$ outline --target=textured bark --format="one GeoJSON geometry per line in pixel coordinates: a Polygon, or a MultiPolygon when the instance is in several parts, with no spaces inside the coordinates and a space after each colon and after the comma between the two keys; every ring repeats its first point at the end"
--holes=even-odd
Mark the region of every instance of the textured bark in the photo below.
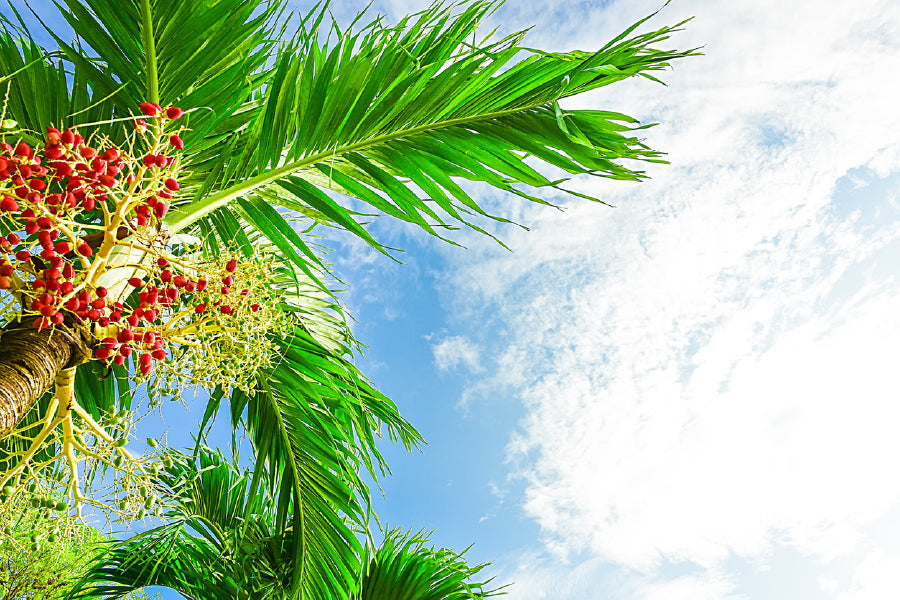
{"type": "Polygon", "coordinates": [[[11,323],[0,334],[0,438],[6,436],[37,400],[53,385],[54,379],[60,370],[77,366],[90,357],[89,334],[81,324],[59,326],[39,331],[25,324],[11,323]]]}

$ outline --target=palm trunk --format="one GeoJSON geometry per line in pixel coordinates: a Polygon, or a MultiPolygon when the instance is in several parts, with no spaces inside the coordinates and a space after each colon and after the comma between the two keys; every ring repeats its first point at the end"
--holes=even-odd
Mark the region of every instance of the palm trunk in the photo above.
{"type": "Polygon", "coordinates": [[[89,334],[83,325],[67,323],[53,328],[39,331],[24,323],[10,323],[0,333],[0,438],[5,437],[15,426],[36,401],[51,387],[60,370],[73,367],[86,361],[91,355],[89,334]]]}

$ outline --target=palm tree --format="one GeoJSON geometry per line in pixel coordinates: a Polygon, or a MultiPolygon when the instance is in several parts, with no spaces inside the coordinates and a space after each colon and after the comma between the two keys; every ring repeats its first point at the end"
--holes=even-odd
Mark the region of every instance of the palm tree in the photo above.
{"type": "MultiPolygon", "coordinates": [[[[563,110],[559,101],[636,75],[652,79],[673,60],[696,52],[657,49],[679,25],[636,34],[640,21],[597,51],[545,52],[523,48],[524,31],[498,39],[478,36],[478,26],[500,6],[496,0],[475,0],[448,7],[438,3],[389,27],[380,18],[342,30],[327,20],[327,3],[296,21],[283,21],[286,0],[128,0],[62,0],[59,12],[79,36],[71,44],[48,28],[57,45],[51,52],[39,47],[16,14],[5,16],[0,41],[0,83],[7,86],[1,123],[11,162],[20,142],[31,148],[53,143],[70,128],[95,145],[119,151],[150,144],[162,159],[141,165],[137,153],[121,170],[136,176],[76,215],[73,243],[115,275],[108,286],[125,310],[143,309],[149,288],[128,288],[136,272],[162,277],[153,260],[181,262],[185,276],[209,265],[256,265],[265,276],[258,292],[271,300],[267,331],[244,327],[276,360],[261,360],[248,376],[226,333],[242,329],[222,322],[178,330],[214,338],[215,344],[182,338],[182,346],[159,362],[189,378],[211,361],[223,368],[212,386],[203,424],[216,417],[224,401],[233,430],[247,432],[256,455],[248,500],[272,512],[261,535],[292,557],[291,569],[270,575],[302,598],[343,597],[356,589],[364,547],[357,534],[366,531],[369,493],[359,471],[381,476],[387,468],[375,442],[382,434],[411,448],[422,441],[418,433],[352,364],[358,346],[335,294],[328,264],[309,236],[343,229],[389,257],[392,253],[367,230],[366,223],[383,214],[410,223],[445,240],[461,225],[485,233],[484,219],[506,220],[486,212],[460,182],[475,181],[544,204],[534,188],[550,188],[594,200],[542,175],[536,162],[576,174],[640,181],[645,175],[620,163],[620,158],[662,162],[661,155],[636,138],[646,126],[623,114],[596,110],[563,110]],[[140,192],[148,203],[145,181],[170,202],[161,212],[118,219],[118,207],[140,192]],[[162,157],[159,144],[167,139],[178,151],[162,157]],[[231,371],[247,380],[231,386],[231,371]],[[144,176],[150,167],[165,175],[144,176]]],[[[131,357],[113,363],[109,351],[122,327],[85,325],[85,316],[58,309],[59,321],[21,321],[39,299],[25,286],[41,272],[38,258],[26,257],[8,269],[23,280],[0,292],[12,308],[2,313],[0,345],[0,486],[17,495],[29,476],[50,489],[58,481],[75,505],[99,501],[82,492],[85,480],[107,468],[121,469],[125,506],[153,499],[144,490],[158,468],[154,462],[132,457],[122,445],[134,434],[128,415],[134,401],[136,371],[151,368],[131,357]]],[[[29,225],[8,203],[0,206],[0,235],[15,236],[29,225]]],[[[92,278],[85,289],[100,299],[100,276],[90,260],[74,257],[92,278]]],[[[222,544],[222,539],[186,537],[185,545],[222,544]]],[[[232,566],[208,569],[232,574],[232,566]]]]}

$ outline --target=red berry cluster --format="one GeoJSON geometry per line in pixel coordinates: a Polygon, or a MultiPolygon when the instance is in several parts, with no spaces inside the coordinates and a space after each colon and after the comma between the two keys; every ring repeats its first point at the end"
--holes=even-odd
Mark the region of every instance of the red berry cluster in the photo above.
{"type": "MultiPolygon", "coordinates": [[[[79,223],[101,222],[100,205],[110,202],[110,192],[117,192],[115,200],[123,197],[133,205],[127,213],[132,226],[147,225],[150,215],[161,219],[167,212],[167,203],[180,186],[173,178],[146,177],[147,186],[137,188],[138,195],[123,194],[125,187],[136,190],[134,166],[118,147],[102,150],[88,144],[82,136],[70,129],[62,131],[50,126],[42,149],[34,149],[23,141],[15,145],[0,142],[0,221],[10,234],[0,238],[0,289],[10,289],[19,277],[30,282],[30,290],[24,290],[31,303],[23,308],[39,315],[33,325],[39,330],[64,321],[63,308],[80,319],[106,326],[121,312],[121,306],[113,306],[106,300],[107,290],[86,284],[82,275],[90,266],[95,249],[78,233],[79,223]]],[[[174,158],[155,153],[153,168],[164,167],[174,162],[174,158]]],[[[183,111],[172,106],[160,120],[179,118],[183,111]]],[[[179,137],[177,142],[169,140],[175,148],[184,148],[179,137]]]]}

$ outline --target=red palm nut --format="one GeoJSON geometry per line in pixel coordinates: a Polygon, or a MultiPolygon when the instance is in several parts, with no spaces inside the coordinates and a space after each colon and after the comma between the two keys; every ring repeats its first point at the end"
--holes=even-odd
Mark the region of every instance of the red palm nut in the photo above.
{"type": "Polygon", "coordinates": [[[180,186],[178,182],[173,178],[168,178],[165,182],[165,187],[173,191],[177,191],[180,190],[180,186]]]}
{"type": "Polygon", "coordinates": [[[38,236],[38,240],[41,246],[46,249],[53,247],[53,243],[49,231],[44,230],[39,232],[38,236]]]}
{"type": "Polygon", "coordinates": [[[57,243],[54,248],[57,253],[61,254],[65,254],[69,252],[70,248],[69,243],[65,241],[57,243]]]}
{"type": "Polygon", "coordinates": [[[158,105],[149,102],[139,103],[139,108],[144,115],[152,117],[156,115],[159,111],[158,105]]]}
{"type": "Polygon", "coordinates": [[[156,157],[154,154],[150,153],[143,157],[142,162],[144,166],[150,168],[156,166],[156,157]]]}
{"type": "Polygon", "coordinates": [[[126,358],[127,357],[120,355],[118,355],[113,358],[113,363],[116,365],[120,366],[124,365],[126,358]]]}
{"type": "Polygon", "coordinates": [[[193,293],[196,289],[196,284],[192,281],[188,281],[185,285],[185,291],[189,293],[193,293]]]}
{"type": "Polygon", "coordinates": [[[82,199],[82,206],[85,211],[92,211],[95,207],[95,201],[93,197],[87,196],[82,199]]]}
{"type": "Polygon", "coordinates": [[[24,142],[19,142],[15,148],[15,154],[19,156],[27,157],[31,157],[33,154],[33,152],[29,145],[24,142]]]}
{"type": "Polygon", "coordinates": [[[63,144],[74,144],[75,136],[71,129],[67,129],[62,132],[60,137],[63,144]]]}
{"type": "Polygon", "coordinates": [[[134,340],[134,335],[131,329],[121,329],[116,338],[118,342],[123,343],[129,342],[134,340]]]}
{"type": "Polygon", "coordinates": [[[65,307],[70,311],[75,312],[80,309],[80,301],[76,298],[72,297],[65,303],[65,307]]]}
{"type": "Polygon", "coordinates": [[[51,317],[57,312],[55,308],[56,307],[44,305],[40,310],[40,314],[45,317],[51,317]]]}
{"type": "Polygon", "coordinates": [[[21,241],[21,237],[14,233],[12,233],[8,235],[6,239],[12,244],[19,244],[21,241]]]}
{"type": "Polygon", "coordinates": [[[58,146],[46,146],[44,153],[44,157],[49,160],[55,160],[64,156],[64,151],[58,146]]]}
{"type": "Polygon", "coordinates": [[[26,250],[21,250],[16,252],[15,256],[17,260],[21,262],[25,262],[30,261],[31,257],[30,253],[26,250]]]}
{"type": "Polygon", "coordinates": [[[108,188],[114,187],[115,181],[114,177],[104,174],[97,177],[100,184],[108,188]]]}
{"type": "Polygon", "coordinates": [[[172,272],[168,270],[163,270],[160,275],[160,279],[165,283],[168,283],[172,278],[172,272]]]}
{"type": "Polygon", "coordinates": [[[34,221],[28,221],[25,225],[24,229],[27,235],[32,235],[37,232],[40,228],[38,224],[34,221]]]}
{"type": "Polygon", "coordinates": [[[173,282],[176,287],[180,288],[184,286],[187,281],[185,277],[181,275],[178,275],[173,278],[173,282]]]}
{"type": "Polygon", "coordinates": [[[204,312],[206,308],[205,304],[199,304],[195,307],[194,311],[196,314],[200,314],[204,312]]]}
{"type": "Polygon", "coordinates": [[[139,226],[144,226],[148,224],[148,220],[146,216],[142,215],[137,215],[135,219],[136,224],[139,226]]]}
{"type": "Polygon", "coordinates": [[[62,271],[63,277],[70,280],[74,279],[75,274],[74,267],[68,263],[63,266],[62,271]]]}
{"type": "Polygon", "coordinates": [[[63,314],[64,313],[58,312],[53,315],[52,314],[51,320],[53,324],[57,324],[58,325],[62,324],[65,318],[63,314]]]}
{"type": "Polygon", "coordinates": [[[166,109],[166,116],[172,120],[176,120],[180,118],[184,113],[182,109],[178,107],[173,106],[166,109]]]}
{"type": "Polygon", "coordinates": [[[101,298],[95,298],[90,304],[91,308],[98,309],[105,308],[106,304],[105,300],[101,298]]]}
{"type": "Polygon", "coordinates": [[[84,159],[89,160],[93,159],[96,156],[97,152],[95,148],[87,146],[80,148],[79,153],[84,159]]]}
{"type": "Polygon", "coordinates": [[[64,295],[70,293],[74,290],[74,286],[72,282],[67,281],[60,284],[60,290],[64,295]]]}
{"type": "Polygon", "coordinates": [[[201,279],[197,281],[196,287],[197,291],[203,292],[207,287],[208,283],[205,279],[201,279]]]}
{"type": "Polygon", "coordinates": [[[91,321],[97,321],[102,315],[99,310],[95,309],[91,309],[93,310],[88,311],[87,316],[91,321]]]}
{"type": "Polygon", "coordinates": [[[224,285],[229,286],[233,285],[234,280],[232,276],[228,275],[224,277],[223,276],[222,281],[224,285]]]}
{"type": "Polygon", "coordinates": [[[167,167],[169,163],[169,158],[163,154],[159,154],[155,156],[155,165],[161,168],[167,167]]]}
{"type": "Polygon", "coordinates": [[[126,322],[132,327],[136,327],[138,323],[138,317],[133,314],[126,318],[126,322]]]}
{"type": "Polygon", "coordinates": [[[102,155],[103,159],[109,162],[113,162],[119,159],[120,154],[118,149],[113,147],[106,150],[102,155]]]}
{"type": "Polygon", "coordinates": [[[234,273],[236,269],[237,265],[237,261],[236,259],[233,259],[229,260],[224,269],[230,273],[234,273]]]}
{"type": "Polygon", "coordinates": [[[56,268],[52,268],[48,269],[45,269],[43,273],[45,280],[58,279],[61,274],[60,269],[56,268]]]}
{"type": "Polygon", "coordinates": [[[137,277],[133,277],[128,280],[128,283],[133,287],[139,287],[143,285],[143,281],[139,278],[137,277]]]}
{"type": "Polygon", "coordinates": [[[139,130],[137,131],[142,131],[146,128],[147,124],[145,120],[141,119],[136,119],[134,122],[134,129],[139,130]]]}
{"type": "Polygon", "coordinates": [[[251,305],[251,308],[252,312],[257,312],[259,309],[260,311],[260,305],[255,303],[251,305]]]}
{"type": "Polygon", "coordinates": [[[10,289],[12,285],[11,281],[8,277],[4,276],[0,276],[0,289],[10,289]]]}
{"type": "Polygon", "coordinates": [[[47,217],[39,217],[36,222],[41,229],[45,229],[49,230],[53,224],[51,220],[47,217]]]}
{"type": "Polygon", "coordinates": [[[43,191],[46,187],[46,182],[40,179],[31,179],[28,183],[29,187],[33,190],[38,191],[43,191]]]}
{"type": "Polygon", "coordinates": [[[160,219],[164,217],[167,212],[168,207],[165,203],[159,202],[154,208],[153,212],[156,217],[160,219]]]}
{"type": "Polygon", "coordinates": [[[93,250],[87,242],[84,242],[78,246],[78,252],[79,254],[85,257],[91,257],[93,254],[93,250]]]}
{"type": "Polygon", "coordinates": [[[14,267],[10,264],[5,264],[0,267],[0,276],[7,277],[11,275],[14,271],[14,267]]]}
{"type": "Polygon", "coordinates": [[[168,262],[165,258],[159,257],[156,262],[159,267],[164,267],[168,266],[168,262]]]}
{"type": "Polygon", "coordinates": [[[42,258],[50,260],[51,259],[56,258],[56,254],[52,247],[41,251],[40,255],[42,258]]]}
{"type": "Polygon", "coordinates": [[[119,354],[126,357],[131,355],[133,351],[132,347],[128,345],[122,345],[119,350],[119,354]]]}
{"type": "Polygon", "coordinates": [[[103,360],[110,358],[111,353],[109,349],[101,347],[95,349],[94,353],[97,358],[103,360]]]}
{"type": "Polygon", "coordinates": [[[121,313],[117,311],[113,311],[110,315],[110,320],[114,322],[117,322],[121,321],[121,313]]]}
{"type": "Polygon", "coordinates": [[[108,290],[104,287],[101,286],[96,288],[95,292],[98,298],[104,298],[108,295],[108,290]]]}
{"type": "Polygon", "coordinates": [[[151,354],[154,359],[161,360],[165,359],[167,354],[165,350],[162,349],[152,350],[151,354]]]}
{"type": "Polygon", "coordinates": [[[249,289],[245,288],[241,290],[240,294],[245,297],[249,296],[249,289]]]}
{"type": "Polygon", "coordinates": [[[142,337],[142,341],[146,344],[154,344],[156,341],[156,334],[151,331],[146,331],[142,337]]]}
{"type": "Polygon", "coordinates": [[[224,305],[220,307],[220,311],[224,314],[230,315],[233,311],[232,307],[229,305],[224,305]]]}
{"type": "Polygon", "coordinates": [[[169,140],[170,144],[178,150],[182,150],[184,147],[184,142],[180,136],[176,135],[172,135],[169,140]]]}

